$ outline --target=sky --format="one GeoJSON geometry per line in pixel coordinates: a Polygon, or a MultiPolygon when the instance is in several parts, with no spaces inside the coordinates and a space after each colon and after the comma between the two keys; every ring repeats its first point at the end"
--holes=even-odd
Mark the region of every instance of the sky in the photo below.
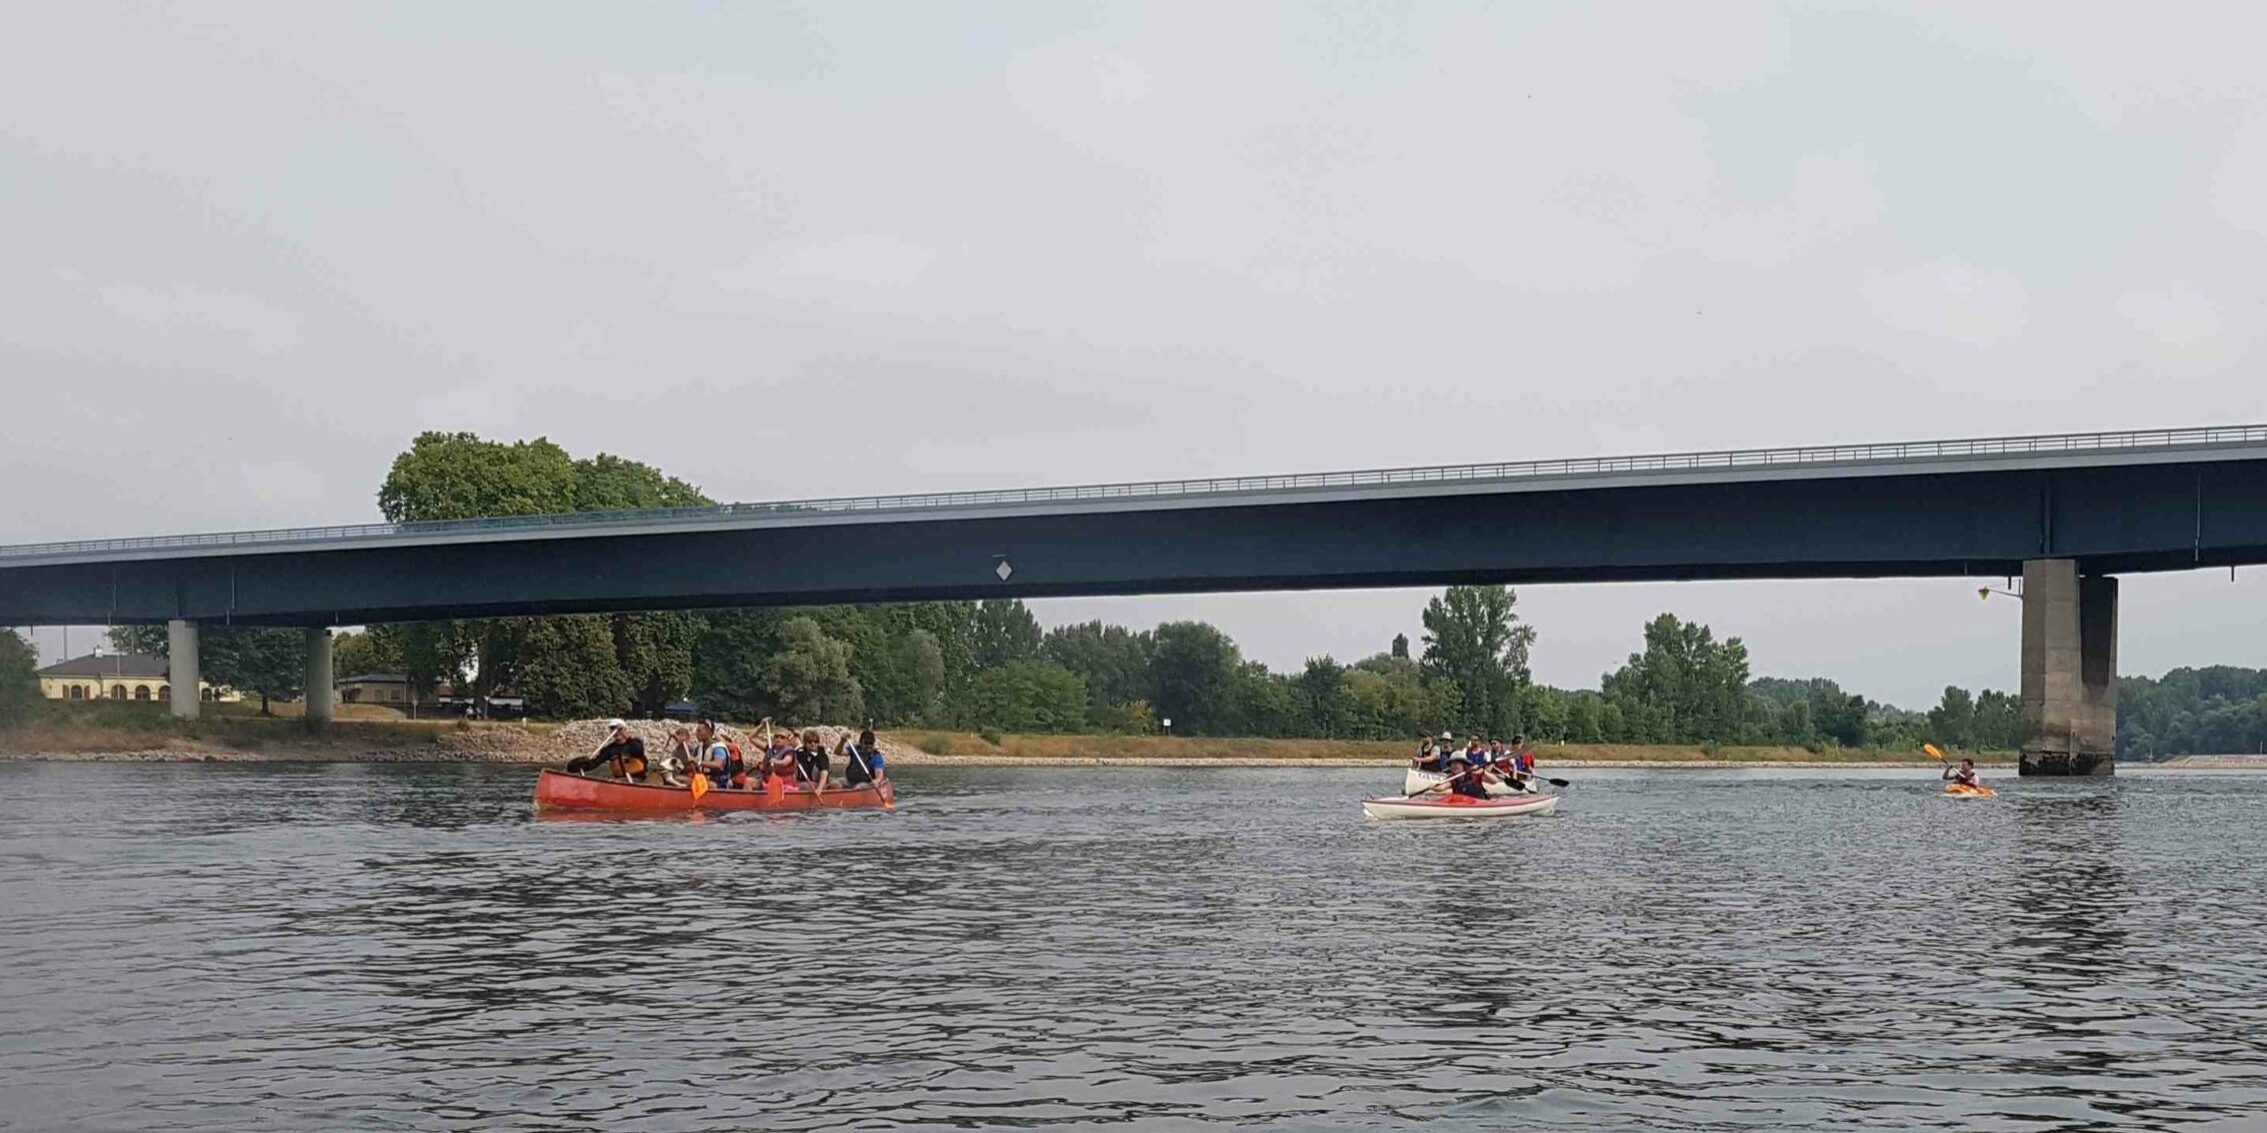
{"type": "MultiPolygon", "coordinates": [[[[904,4],[39,4],[15,13],[0,66],[0,542],[368,521],[389,460],[420,430],[465,430],[647,460],[730,501],[1795,444],[2267,421],[2258,313],[2267,303],[2267,8],[2243,4],[904,4]]],[[[1637,647],[1644,620],[1670,610],[1746,640],[1758,675],[1827,676],[1883,701],[1925,707],[1943,686],[2014,687],[2018,605],[1944,580],[1521,587],[1540,680],[1585,687],[1637,647]]],[[[1419,632],[1424,590],[1043,601],[1042,621],[1210,619],[1276,668],[1327,652],[1349,661],[1419,632]]],[[[2120,668],[2267,663],[2267,580],[2217,571],[2125,580],[2120,668]]]]}

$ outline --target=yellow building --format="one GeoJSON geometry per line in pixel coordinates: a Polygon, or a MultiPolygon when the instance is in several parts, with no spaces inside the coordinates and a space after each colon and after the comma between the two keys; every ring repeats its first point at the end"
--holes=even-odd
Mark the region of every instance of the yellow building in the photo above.
{"type": "MultiPolygon", "coordinates": [[[[59,700],[113,700],[167,702],[172,698],[167,659],[142,654],[108,654],[99,652],[41,668],[37,674],[44,697],[59,700]]],[[[200,683],[199,696],[206,701],[238,701],[243,698],[232,689],[200,683]]]]}

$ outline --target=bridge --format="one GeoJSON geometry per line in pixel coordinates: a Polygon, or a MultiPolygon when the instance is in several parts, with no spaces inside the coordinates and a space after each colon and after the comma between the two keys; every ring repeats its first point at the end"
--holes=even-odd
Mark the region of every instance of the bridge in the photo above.
{"type": "MultiPolygon", "coordinates": [[[[327,717],[331,626],[438,618],[973,598],[1634,580],[2024,576],[2021,682],[2027,773],[2108,773],[2113,749],[2117,574],[2267,562],[2267,424],[2177,429],[1788,448],[721,505],[696,508],[129,538],[0,546],[0,624],[168,623],[174,688],[196,688],[196,630],[209,623],[307,627],[311,718],[327,717]]],[[[175,697],[174,711],[194,716],[197,701],[175,697]]]]}

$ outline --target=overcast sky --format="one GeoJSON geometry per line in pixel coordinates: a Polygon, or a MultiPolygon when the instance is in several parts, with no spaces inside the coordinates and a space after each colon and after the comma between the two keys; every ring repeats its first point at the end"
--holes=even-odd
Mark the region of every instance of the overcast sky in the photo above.
{"type": "MultiPolygon", "coordinates": [[[[2258,313],[2267,299],[2267,9],[2254,4],[1655,5],[859,4],[792,5],[340,4],[38,4],[15,10],[0,56],[0,542],[368,520],[389,459],[425,428],[533,438],[655,462],[726,500],[1651,451],[2267,420],[2258,313]]],[[[1947,580],[1525,587],[1540,678],[1585,686],[1637,645],[1642,621],[1670,609],[1748,639],[1758,674],[1827,675],[1878,698],[1923,706],[1943,684],[2014,686],[2018,607],[1947,580]]],[[[1417,627],[1424,591],[1041,602],[1043,620],[1209,618],[1272,666],[1370,653],[1417,627]]],[[[2121,666],[2129,674],[2199,663],[2267,664],[2267,581],[2222,573],[2127,580],[2121,666]]]]}

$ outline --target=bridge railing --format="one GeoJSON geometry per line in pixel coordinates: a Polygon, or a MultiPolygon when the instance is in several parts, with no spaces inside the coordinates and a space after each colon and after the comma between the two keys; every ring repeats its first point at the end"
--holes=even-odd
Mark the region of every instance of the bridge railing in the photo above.
{"type": "Polygon", "coordinates": [[[218,547],[256,548],[278,544],[323,544],[413,536],[684,523],[805,513],[892,513],[1069,502],[1192,498],[1336,488],[1525,480],[1724,469],[1905,463],[1948,459],[2267,445],[2267,424],[1908,442],[1835,445],[1415,467],[1341,472],[1173,480],[727,504],[673,509],[589,512],[397,523],[383,523],[25,544],[0,546],[0,561],[218,547]]]}

